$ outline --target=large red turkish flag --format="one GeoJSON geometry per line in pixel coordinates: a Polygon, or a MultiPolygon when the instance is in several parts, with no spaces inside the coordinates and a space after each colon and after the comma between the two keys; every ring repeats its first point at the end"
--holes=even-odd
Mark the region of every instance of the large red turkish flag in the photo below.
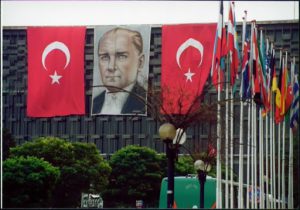
{"type": "Polygon", "coordinates": [[[173,114],[186,114],[194,102],[195,98],[200,95],[209,75],[212,62],[213,49],[216,30],[216,24],[185,24],[183,25],[166,25],[162,26],[162,66],[161,83],[163,102],[162,113],[173,114]]]}
{"type": "Polygon", "coordinates": [[[84,74],[84,59],[85,27],[30,27],[27,29],[28,53],[28,85],[27,108],[27,115],[31,117],[43,117],[62,116],[74,114],[85,114],[84,74]]]}

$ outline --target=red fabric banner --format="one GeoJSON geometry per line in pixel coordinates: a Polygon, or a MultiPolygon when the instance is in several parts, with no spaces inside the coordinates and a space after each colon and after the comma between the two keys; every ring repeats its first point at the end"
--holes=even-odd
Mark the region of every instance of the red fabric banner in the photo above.
{"type": "Polygon", "coordinates": [[[162,26],[162,66],[161,83],[163,102],[161,112],[167,114],[186,114],[194,102],[195,98],[201,94],[210,72],[212,61],[212,57],[214,45],[214,41],[216,30],[216,24],[185,24],[183,25],[166,25],[162,26]]]}
{"type": "Polygon", "coordinates": [[[27,115],[31,117],[43,117],[64,116],[74,114],[85,114],[84,74],[84,59],[85,27],[29,27],[27,31],[28,55],[28,85],[27,108],[27,115]]]}

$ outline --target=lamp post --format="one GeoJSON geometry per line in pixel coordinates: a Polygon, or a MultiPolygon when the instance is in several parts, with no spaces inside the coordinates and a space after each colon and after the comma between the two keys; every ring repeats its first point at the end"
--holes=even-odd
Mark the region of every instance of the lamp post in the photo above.
{"type": "Polygon", "coordinates": [[[167,200],[167,208],[172,208],[174,203],[174,170],[175,160],[177,153],[177,152],[179,145],[184,143],[186,139],[186,136],[182,129],[178,129],[176,130],[175,126],[169,123],[165,123],[159,127],[159,135],[160,137],[166,145],[166,153],[167,159],[168,173],[167,171],[168,179],[167,200]]]}
{"type": "Polygon", "coordinates": [[[200,208],[204,208],[204,186],[206,181],[207,171],[208,173],[211,169],[211,165],[209,163],[205,163],[205,162],[201,160],[196,160],[194,164],[194,167],[198,174],[198,178],[200,185],[200,208]]]}

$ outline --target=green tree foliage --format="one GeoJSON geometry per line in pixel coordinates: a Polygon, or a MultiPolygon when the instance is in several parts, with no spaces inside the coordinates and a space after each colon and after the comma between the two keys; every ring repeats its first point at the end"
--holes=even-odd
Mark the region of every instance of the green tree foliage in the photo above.
{"type": "Polygon", "coordinates": [[[162,160],[160,155],[150,148],[131,145],[121,149],[112,155],[110,162],[112,169],[110,180],[111,180],[109,190],[105,193],[104,200],[105,207],[134,207],[136,200],[143,200],[146,207],[156,207],[159,198],[160,186],[163,175],[160,165],[162,160]]]}
{"type": "Polygon", "coordinates": [[[194,162],[191,156],[189,155],[185,155],[183,156],[179,156],[178,160],[175,164],[175,175],[178,176],[185,176],[189,174],[194,174],[196,173],[194,167],[194,162]]]}
{"type": "Polygon", "coordinates": [[[15,141],[13,137],[10,132],[6,129],[3,129],[2,137],[3,147],[3,160],[7,159],[9,155],[9,151],[10,147],[15,147],[16,145],[15,141]]]}
{"type": "MultiPolygon", "coordinates": [[[[175,159],[175,167],[174,172],[175,176],[185,176],[189,174],[196,174],[196,172],[194,169],[194,162],[191,156],[189,155],[181,155],[179,156],[178,157],[176,161],[175,159]]],[[[165,154],[159,154],[160,156],[161,161],[160,165],[163,175],[163,177],[167,177],[167,169],[168,171],[167,164],[167,159],[165,154]]]]}
{"type": "Polygon", "coordinates": [[[30,142],[28,142],[20,146],[11,149],[12,156],[33,156],[43,158],[55,166],[59,167],[61,174],[60,179],[55,189],[53,199],[53,207],[76,207],[80,206],[81,197],[81,193],[88,191],[91,184],[94,186],[95,191],[102,192],[108,184],[108,179],[111,169],[108,163],[103,158],[94,144],[88,143],[78,143],[80,142],[73,143],[54,137],[42,137],[30,142]]]}
{"type": "Polygon", "coordinates": [[[20,207],[24,208],[35,207],[48,207],[51,200],[50,201],[53,189],[59,177],[60,173],[59,169],[57,167],[53,167],[50,163],[41,159],[34,157],[25,157],[19,157],[9,158],[3,162],[3,206],[7,208],[12,207],[20,207]]]}

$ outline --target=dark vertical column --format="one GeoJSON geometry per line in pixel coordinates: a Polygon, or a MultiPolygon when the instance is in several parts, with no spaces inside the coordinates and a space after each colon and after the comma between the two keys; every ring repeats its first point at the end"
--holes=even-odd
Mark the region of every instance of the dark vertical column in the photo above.
{"type": "Polygon", "coordinates": [[[166,144],[167,147],[166,150],[168,161],[168,182],[167,199],[167,208],[171,208],[173,207],[174,199],[174,151],[171,147],[172,142],[171,141],[167,143],[166,144]]]}
{"type": "Polygon", "coordinates": [[[199,171],[198,174],[198,176],[200,184],[200,208],[203,209],[204,207],[204,187],[206,180],[206,173],[203,171],[199,171]]]}

